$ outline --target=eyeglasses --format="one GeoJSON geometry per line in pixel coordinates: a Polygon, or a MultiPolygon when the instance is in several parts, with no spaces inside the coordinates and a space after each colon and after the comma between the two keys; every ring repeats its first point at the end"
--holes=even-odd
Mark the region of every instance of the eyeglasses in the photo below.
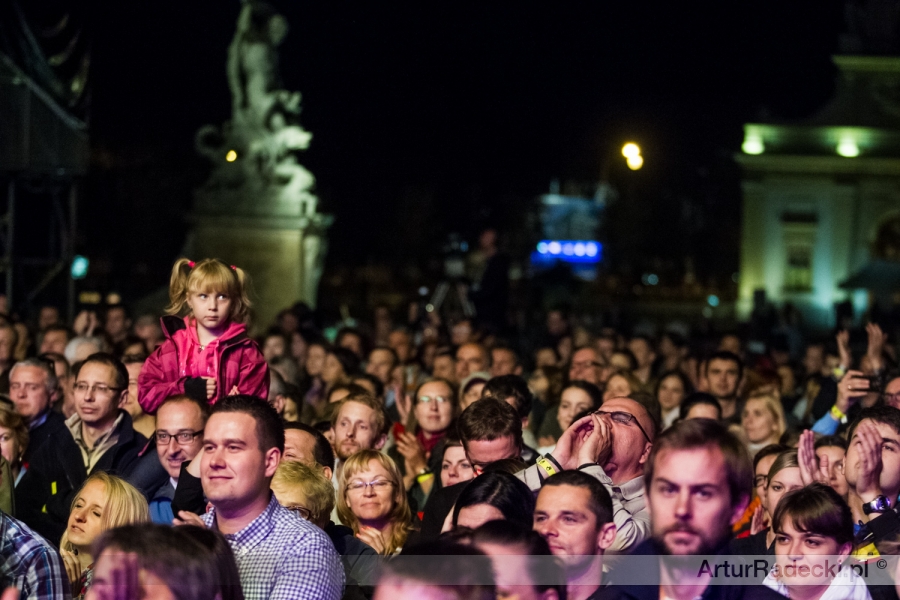
{"type": "Polygon", "coordinates": [[[120,391],[124,388],[113,387],[102,384],[96,384],[90,385],[84,382],[77,382],[74,386],[74,391],[83,394],[87,394],[89,391],[102,396],[108,396],[118,391],[120,391]]]}
{"type": "Polygon", "coordinates": [[[366,482],[359,480],[354,480],[349,483],[347,487],[348,491],[356,492],[361,491],[368,487],[372,487],[373,490],[377,492],[381,490],[386,490],[389,486],[393,486],[394,482],[387,480],[374,480],[370,482],[366,482]]]}
{"type": "Polygon", "coordinates": [[[651,442],[649,436],[640,424],[634,415],[625,412],[617,411],[610,412],[608,411],[597,410],[592,414],[609,415],[613,421],[620,424],[629,426],[633,423],[638,427],[648,442],[651,442]]]}
{"type": "Polygon", "coordinates": [[[439,405],[449,403],[453,400],[447,397],[441,396],[430,396],[424,395],[418,397],[418,402],[423,403],[430,403],[432,400],[439,405]]]}
{"type": "Polygon", "coordinates": [[[893,393],[889,393],[885,392],[884,397],[885,402],[889,405],[895,406],[900,406],[900,392],[893,393]]]}
{"type": "Polygon", "coordinates": [[[767,475],[761,475],[763,474],[759,475],[754,476],[754,487],[759,487],[767,484],[768,479],[767,475]]]}
{"type": "Polygon", "coordinates": [[[601,363],[593,361],[581,361],[583,362],[572,363],[570,367],[577,369],[586,369],[592,367],[604,367],[605,365],[601,363]]]}
{"type": "Polygon", "coordinates": [[[285,505],[284,508],[303,519],[308,520],[312,512],[307,508],[300,505],[285,505]]]}
{"type": "Polygon", "coordinates": [[[185,445],[191,443],[197,436],[202,435],[203,431],[201,430],[196,432],[186,431],[178,432],[177,434],[173,434],[163,431],[158,431],[154,433],[157,444],[168,445],[170,440],[174,438],[179,445],[185,445]]]}

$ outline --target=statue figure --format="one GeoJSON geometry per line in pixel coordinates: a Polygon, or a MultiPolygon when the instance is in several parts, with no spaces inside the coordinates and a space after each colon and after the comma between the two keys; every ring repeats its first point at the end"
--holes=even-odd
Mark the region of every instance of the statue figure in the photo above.
{"type": "Polygon", "coordinates": [[[196,144],[198,151],[213,161],[214,169],[209,180],[200,192],[215,195],[215,202],[224,204],[223,208],[234,209],[233,203],[251,203],[255,208],[274,207],[279,213],[310,217],[316,214],[317,199],[310,191],[316,181],[311,173],[299,163],[298,154],[309,146],[312,135],[299,124],[301,93],[281,89],[277,48],[287,35],[288,27],[286,20],[268,3],[256,0],[243,0],[235,34],[228,51],[227,72],[232,98],[232,120],[221,127],[205,126],[197,134],[196,144]]]}

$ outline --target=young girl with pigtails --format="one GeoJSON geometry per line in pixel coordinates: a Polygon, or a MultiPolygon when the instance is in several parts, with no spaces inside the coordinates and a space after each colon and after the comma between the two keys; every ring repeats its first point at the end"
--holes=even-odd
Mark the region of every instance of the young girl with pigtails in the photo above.
{"type": "Polygon", "coordinates": [[[170,283],[170,303],[162,320],[162,329],[167,339],[146,361],[139,378],[139,403],[145,412],[153,414],[167,397],[178,394],[185,394],[211,404],[228,395],[247,394],[267,400],[269,383],[268,366],[256,343],[247,335],[245,322],[251,304],[247,295],[247,278],[243,270],[216,259],[207,259],[197,262],[179,258],[173,268],[170,283]]]}

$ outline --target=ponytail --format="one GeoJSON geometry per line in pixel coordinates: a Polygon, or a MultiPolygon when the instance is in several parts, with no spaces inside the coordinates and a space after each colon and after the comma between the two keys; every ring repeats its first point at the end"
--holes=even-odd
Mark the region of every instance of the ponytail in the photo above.
{"type": "Polygon", "coordinates": [[[185,258],[181,258],[175,261],[171,274],[169,292],[170,304],[165,310],[166,314],[175,315],[180,314],[187,305],[187,299],[189,291],[188,282],[194,262],[185,258]]]}

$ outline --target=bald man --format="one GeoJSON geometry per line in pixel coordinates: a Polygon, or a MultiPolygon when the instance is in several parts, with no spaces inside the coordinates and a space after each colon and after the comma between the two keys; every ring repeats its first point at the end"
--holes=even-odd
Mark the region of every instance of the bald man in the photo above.
{"type": "Polygon", "coordinates": [[[598,411],[573,423],[562,435],[551,453],[538,459],[537,464],[517,474],[533,490],[538,490],[546,479],[557,472],[577,469],[597,478],[609,492],[613,502],[613,521],[616,526],[616,538],[610,550],[622,554],[650,536],[650,522],[644,497],[643,480],[643,467],[649,457],[653,441],[658,431],[658,424],[643,405],[628,397],[616,397],[606,400],[598,411]]]}

